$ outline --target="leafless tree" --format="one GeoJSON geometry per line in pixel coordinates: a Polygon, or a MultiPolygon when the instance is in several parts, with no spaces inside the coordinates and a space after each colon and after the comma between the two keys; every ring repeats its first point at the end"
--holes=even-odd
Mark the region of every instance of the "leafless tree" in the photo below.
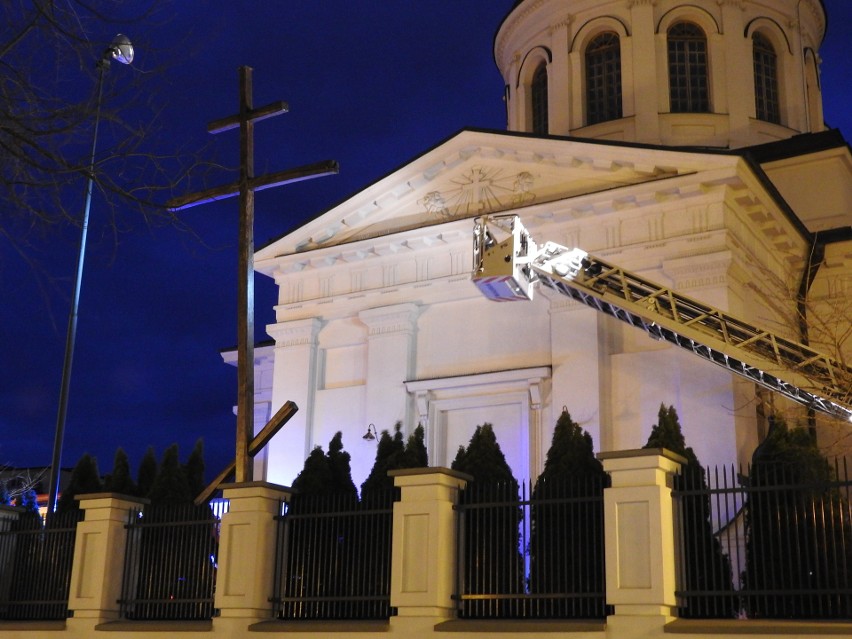
{"type": "MultiPolygon", "coordinates": [[[[848,404],[852,401],[852,377],[848,372],[852,363],[852,297],[846,289],[852,278],[852,274],[838,255],[843,253],[843,244],[834,243],[821,245],[815,243],[808,255],[787,255],[780,261],[789,268],[786,272],[752,264],[759,276],[751,278],[748,287],[769,313],[760,320],[765,327],[806,345],[838,362],[841,379],[837,380],[836,386],[847,391],[841,399],[848,404]]],[[[818,444],[827,457],[852,457],[852,431],[849,424],[817,415],[809,415],[806,425],[816,434],[818,444]]],[[[792,425],[803,421],[800,409],[795,407],[783,417],[792,425]]],[[[819,392],[825,381],[815,379],[811,390],[819,392]]],[[[779,412],[780,405],[772,409],[779,412]]]]}
{"type": "MultiPolygon", "coordinates": [[[[89,166],[98,97],[98,63],[114,36],[123,26],[169,20],[169,0],[148,0],[130,3],[119,0],[4,0],[0,5],[0,232],[23,255],[31,236],[48,232],[59,224],[80,224],[83,193],[89,166]]],[[[128,221],[127,215],[141,215],[145,222],[175,221],[162,205],[198,154],[171,145],[165,153],[154,148],[163,98],[150,90],[157,73],[142,64],[111,73],[106,68],[101,105],[98,150],[91,174],[99,202],[106,202],[111,227],[117,234],[128,221]]]]}
{"type": "Polygon", "coordinates": [[[5,487],[9,499],[13,504],[20,497],[32,490],[37,490],[41,483],[47,479],[48,468],[17,468],[0,466],[0,481],[5,487]]]}

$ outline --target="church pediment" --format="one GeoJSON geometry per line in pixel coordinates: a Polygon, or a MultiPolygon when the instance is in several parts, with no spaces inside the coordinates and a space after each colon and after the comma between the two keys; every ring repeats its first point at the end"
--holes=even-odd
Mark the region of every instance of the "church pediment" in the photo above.
{"type": "Polygon", "coordinates": [[[426,226],[596,193],[713,169],[731,164],[731,157],[668,150],[643,146],[568,139],[541,138],[517,134],[471,130],[465,130],[299,228],[258,251],[257,260],[264,260],[384,236],[426,226]]]}

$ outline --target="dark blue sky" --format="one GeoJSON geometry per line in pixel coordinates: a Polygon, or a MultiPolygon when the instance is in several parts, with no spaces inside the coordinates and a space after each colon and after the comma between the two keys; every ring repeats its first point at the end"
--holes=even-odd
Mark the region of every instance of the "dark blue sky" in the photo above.
{"type": "MultiPolygon", "coordinates": [[[[255,238],[258,246],[317,214],[465,126],[505,129],[502,82],[492,59],[493,34],[514,0],[432,0],[418,3],[336,0],[317,2],[193,2],[179,2],[151,22],[115,25],[135,43],[138,56],[129,70],[113,63],[109,80],[120,84],[122,74],[156,73],[156,88],[147,99],[158,111],[163,130],[151,140],[163,148],[211,143],[210,158],[233,168],[238,158],[238,133],[207,136],[206,123],[237,111],[238,65],[254,67],[254,106],[285,99],[291,112],[256,125],[256,174],[328,159],[340,162],[341,174],[257,194],[255,238]]],[[[124,216],[121,235],[111,233],[95,193],[62,464],[70,466],[86,451],[97,456],[103,473],[111,469],[114,450],[122,445],[135,466],[149,444],[159,453],[176,441],[184,458],[197,438],[204,437],[209,477],[233,456],[236,369],[223,364],[218,351],[236,343],[236,271],[237,201],[232,200],[190,209],[180,216],[187,229],[152,227],[130,214],[124,216]]],[[[28,265],[0,240],[0,465],[39,466],[50,464],[78,231],[70,227],[34,245],[29,256],[38,267],[28,265]]],[[[848,0],[826,0],[830,31],[821,52],[826,121],[852,138],[852,119],[848,108],[851,62],[848,53],[852,7],[848,0]]],[[[263,327],[273,321],[274,288],[266,277],[257,277],[257,339],[266,339],[263,327]]],[[[223,170],[221,183],[234,179],[223,170]]]]}

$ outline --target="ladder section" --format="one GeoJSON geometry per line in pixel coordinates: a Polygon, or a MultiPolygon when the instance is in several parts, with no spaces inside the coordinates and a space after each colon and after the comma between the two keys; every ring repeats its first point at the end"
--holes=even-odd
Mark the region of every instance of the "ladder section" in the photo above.
{"type": "Polygon", "coordinates": [[[664,340],[813,409],[852,422],[852,368],[807,346],[771,333],[721,311],[656,284],[578,249],[569,249],[548,241],[530,262],[529,267],[543,284],[573,299],[646,331],[653,338],[664,340]]]}

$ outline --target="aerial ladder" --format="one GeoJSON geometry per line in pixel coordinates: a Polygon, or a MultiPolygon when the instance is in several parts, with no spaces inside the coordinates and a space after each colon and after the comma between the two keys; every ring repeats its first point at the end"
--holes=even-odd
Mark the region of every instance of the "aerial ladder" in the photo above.
{"type": "Polygon", "coordinates": [[[852,369],[841,362],[808,346],[764,330],[732,315],[659,285],[577,248],[569,248],[550,242],[538,246],[515,214],[475,218],[473,282],[488,299],[501,302],[532,300],[536,285],[540,283],[561,294],[643,330],[654,339],[666,341],[807,407],[836,418],[852,421],[852,369]]]}

